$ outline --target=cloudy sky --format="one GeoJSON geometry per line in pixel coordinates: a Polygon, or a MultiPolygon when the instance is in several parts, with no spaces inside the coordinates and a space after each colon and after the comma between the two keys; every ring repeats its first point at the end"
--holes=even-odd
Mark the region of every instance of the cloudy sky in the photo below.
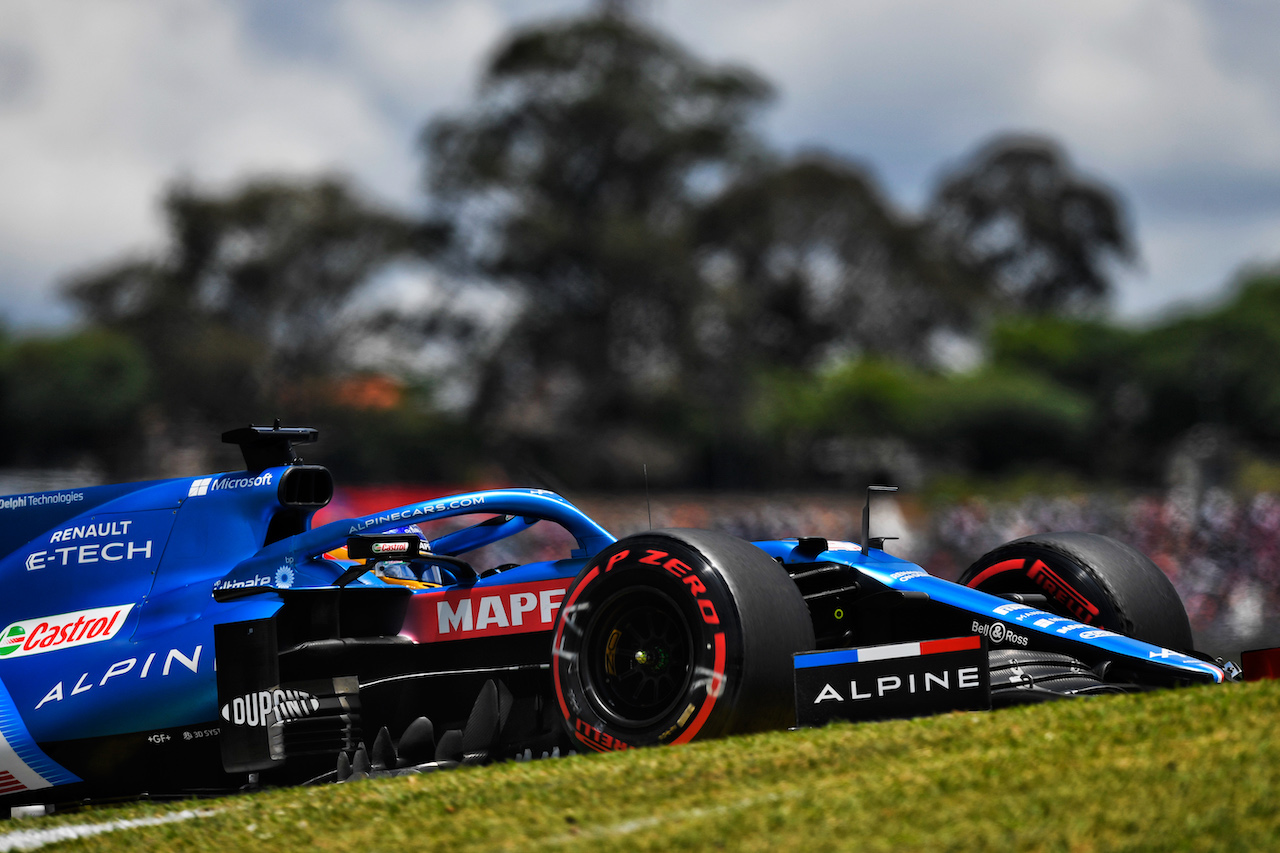
{"type": "MultiPolygon", "coordinates": [[[[1280,3],[1270,0],[674,0],[646,0],[647,15],[704,58],[750,65],[777,86],[780,99],[762,118],[766,134],[782,149],[825,148],[856,158],[876,172],[891,197],[908,210],[919,206],[940,172],[997,132],[1046,133],[1062,142],[1080,169],[1109,184],[1126,199],[1140,245],[1141,267],[1122,276],[1115,307],[1122,316],[1141,321],[1183,301],[1212,299],[1244,264],[1280,260],[1280,3]]],[[[336,169],[354,176],[372,195],[409,210],[422,204],[415,136],[426,117],[467,104],[487,53],[510,26],[586,8],[584,0],[4,0],[0,4],[0,320],[19,329],[67,323],[72,317],[56,297],[56,284],[74,271],[160,245],[158,198],[165,184],[180,177],[216,186],[264,171],[297,173],[336,169]]]]}

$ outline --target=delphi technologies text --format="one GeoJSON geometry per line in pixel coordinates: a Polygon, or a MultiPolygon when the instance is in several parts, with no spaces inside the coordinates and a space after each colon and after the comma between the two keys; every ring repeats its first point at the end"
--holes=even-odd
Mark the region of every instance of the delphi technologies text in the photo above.
{"type": "Polygon", "coordinates": [[[0,498],[0,510],[22,509],[32,507],[38,507],[62,504],[74,504],[83,501],[85,496],[82,492],[72,492],[43,493],[0,498]]]}

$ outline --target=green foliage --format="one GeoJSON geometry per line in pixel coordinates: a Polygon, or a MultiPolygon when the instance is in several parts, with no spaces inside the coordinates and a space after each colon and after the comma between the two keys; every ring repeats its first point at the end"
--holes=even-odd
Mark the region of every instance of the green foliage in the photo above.
{"type": "Polygon", "coordinates": [[[1167,444],[1199,418],[1233,419],[1262,439],[1279,429],[1280,395],[1260,357],[1273,342],[1258,328],[1235,328],[1252,316],[1138,336],[1078,317],[1108,293],[1107,265],[1132,253],[1120,203],[1108,189],[1078,174],[1060,148],[1040,138],[997,137],[943,179],[923,216],[897,211],[866,168],[831,153],[789,157],[770,150],[751,123],[773,93],[750,69],[706,62],[632,14],[628,4],[607,2],[580,16],[535,23],[511,32],[491,55],[473,105],[428,122],[420,139],[433,219],[417,220],[382,209],[340,178],[255,179],[221,193],[175,184],[166,197],[167,245],[152,257],[128,259],[78,276],[65,291],[93,327],[126,337],[143,357],[153,429],[188,435],[276,417],[354,430],[367,441],[333,450],[361,476],[407,476],[410,470],[461,472],[495,457],[520,479],[573,486],[637,485],[647,467],[655,484],[730,487],[805,481],[821,442],[889,438],[940,464],[993,472],[1028,464],[1131,471],[1142,441],[1167,444]],[[424,344],[445,352],[467,386],[466,424],[409,400],[370,416],[334,393],[371,337],[398,353],[424,344]],[[368,317],[364,299],[380,271],[405,260],[434,263],[449,294],[416,316],[368,317]],[[996,313],[991,364],[970,377],[933,374],[938,333],[976,337],[996,313]],[[417,433],[452,448],[455,455],[403,455],[417,433]],[[487,321],[465,313],[481,301],[497,307],[487,321]]]}
{"type": "Polygon", "coordinates": [[[1273,731],[1280,684],[1265,682],[1064,701],[999,711],[765,734],[695,744],[462,770],[172,805],[139,804],[30,820],[22,828],[39,829],[200,809],[212,814],[182,823],[114,832],[75,842],[88,850],[218,851],[288,845],[314,850],[421,850],[426,839],[433,850],[776,850],[781,842],[796,850],[1146,850],[1269,849],[1280,830],[1280,742],[1273,731]]]}
{"type": "Polygon", "coordinates": [[[935,420],[936,433],[932,445],[941,448],[951,445],[959,450],[958,458],[977,470],[988,471],[1049,461],[1067,465],[1079,464],[1085,451],[1084,441],[1091,431],[1093,412],[1090,399],[1035,373],[992,368],[973,375],[953,378],[940,388],[937,403],[942,415],[935,420]]]}
{"type": "Polygon", "coordinates": [[[126,261],[79,276],[65,290],[91,323],[130,337],[147,356],[167,418],[216,426],[276,414],[289,387],[342,371],[362,330],[346,313],[377,271],[392,260],[421,250],[430,240],[429,232],[362,200],[340,179],[295,180],[254,180],[222,196],[177,184],[165,199],[169,244],[158,258],[126,261]]]}
{"type": "Polygon", "coordinates": [[[889,361],[858,360],[807,382],[803,377],[775,375],[763,383],[756,410],[756,426],[767,434],[811,441],[819,437],[845,436],[851,439],[891,437],[904,438],[922,452],[980,471],[998,471],[1012,466],[1054,463],[1068,466],[1078,464],[1093,426],[1094,413],[1089,398],[1039,373],[995,365],[969,375],[936,374],[889,361]]]}
{"type": "Polygon", "coordinates": [[[1135,366],[1150,399],[1151,418],[1146,430],[1154,439],[1167,439],[1199,422],[1223,424],[1246,439],[1266,444],[1280,440],[1280,367],[1275,354],[1280,351],[1280,274],[1260,274],[1243,281],[1230,301],[1215,310],[1174,320],[1145,334],[1135,366]]]}
{"type": "MultiPolygon", "coordinates": [[[[782,370],[802,386],[820,365],[850,357],[891,358],[926,369],[938,330],[972,334],[995,306],[1045,313],[1095,302],[1108,292],[1105,262],[1130,252],[1119,204],[1107,190],[1077,175],[1062,152],[1045,140],[1005,137],[992,142],[944,180],[927,215],[916,221],[895,211],[864,168],[834,155],[778,156],[750,130],[749,119],[770,93],[763,81],[744,69],[710,66],[632,16],[625,5],[610,3],[584,16],[519,29],[500,46],[483,75],[479,102],[463,113],[430,122],[423,136],[430,188],[444,216],[460,224],[452,258],[464,271],[496,280],[514,295],[516,318],[494,346],[476,354],[479,380],[471,417],[496,445],[542,463],[572,484],[633,483],[645,455],[687,458],[685,480],[730,486],[733,472],[755,470],[747,482],[792,474],[766,471],[759,435],[746,428],[759,376],[782,370]]],[[[880,384],[861,390],[818,378],[814,395],[846,395],[799,432],[889,433],[941,448],[944,428],[975,465],[998,465],[1001,445],[1013,447],[1013,461],[1045,455],[1032,446],[1041,439],[1079,446],[1084,404],[1069,391],[1002,370],[967,385],[872,375],[869,366],[849,382],[880,384]],[[884,385],[902,379],[909,386],[897,395],[884,385]],[[846,408],[839,428],[829,421],[846,408]]]]}
{"type": "Polygon", "coordinates": [[[1280,276],[1263,271],[1244,278],[1219,306],[1177,316],[1144,330],[1128,329],[1097,320],[1062,317],[1012,317],[996,325],[989,338],[993,365],[1031,371],[1087,397],[1093,410],[1092,455],[1108,472],[1141,481],[1157,478],[1162,460],[1197,425],[1210,425],[1253,453],[1273,454],[1280,435],[1280,367],[1273,354],[1280,350],[1280,276]]]}
{"type": "Polygon", "coordinates": [[[835,353],[855,351],[900,358],[916,364],[928,362],[927,347],[930,333],[940,327],[966,328],[971,322],[973,297],[980,296],[971,282],[925,252],[919,228],[895,212],[866,170],[832,156],[809,154],[790,162],[765,164],[749,171],[707,204],[701,224],[702,251],[727,329],[733,364],[808,369],[835,353]]]}
{"type": "Polygon", "coordinates": [[[931,229],[949,257],[987,283],[996,298],[1017,310],[1040,314],[1098,306],[1109,293],[1110,285],[1105,266],[1110,261],[1130,259],[1134,250],[1118,200],[1109,189],[1075,173],[1064,152],[1055,143],[1041,138],[1008,136],[988,142],[965,166],[945,178],[936,191],[928,216],[931,229]]]}
{"type": "Polygon", "coordinates": [[[61,337],[32,338],[4,344],[0,368],[0,386],[3,396],[3,446],[11,465],[65,464],[98,454],[101,462],[117,470],[127,461],[120,458],[126,444],[135,447],[143,410],[149,398],[151,375],[144,353],[126,336],[97,329],[61,337]],[[134,442],[123,440],[132,434],[134,442]]]}
{"type": "Polygon", "coordinates": [[[699,309],[708,294],[696,271],[693,239],[699,175],[732,168],[753,144],[745,122],[769,90],[757,76],[738,68],[708,66],[670,40],[616,10],[520,29],[499,48],[484,74],[480,103],[464,114],[432,121],[424,134],[430,186],[447,215],[462,219],[481,211],[481,234],[459,232],[455,259],[470,271],[488,276],[508,289],[521,308],[495,348],[483,353],[473,417],[500,445],[513,441],[571,475],[581,476],[596,466],[574,463],[593,436],[624,424],[664,435],[672,419],[671,399],[688,400],[706,377],[705,353],[700,345],[699,309]],[[567,441],[578,446],[557,458],[557,446],[567,441]]]}
{"type": "Polygon", "coordinates": [[[1098,391],[1102,381],[1126,372],[1126,363],[1131,361],[1138,334],[1102,320],[1070,317],[1013,315],[1004,318],[992,328],[988,341],[992,363],[998,366],[1037,372],[1084,391],[1098,391]]]}
{"type": "Polygon", "coordinates": [[[475,435],[460,419],[437,412],[431,405],[431,388],[411,388],[399,402],[389,408],[373,410],[357,408],[339,397],[307,407],[295,416],[294,422],[318,425],[322,432],[321,441],[306,451],[307,460],[330,467],[339,483],[368,482],[384,484],[409,483],[442,483],[462,486],[477,480],[483,471],[484,458],[475,435]]]}

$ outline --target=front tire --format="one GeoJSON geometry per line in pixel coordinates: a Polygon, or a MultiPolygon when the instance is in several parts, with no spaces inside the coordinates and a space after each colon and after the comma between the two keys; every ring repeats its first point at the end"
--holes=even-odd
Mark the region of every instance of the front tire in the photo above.
{"type": "Polygon", "coordinates": [[[980,558],[961,575],[958,583],[990,593],[1030,593],[1046,595],[1048,601],[1044,609],[1086,624],[1120,633],[1168,649],[1187,651],[1194,646],[1186,610],[1171,582],[1149,558],[1129,546],[1105,536],[1076,532],[1031,535],[1002,545],[980,558]]]}
{"type": "Polygon", "coordinates": [[[597,555],[568,588],[553,633],[553,674],[555,693],[564,724],[576,742],[598,752],[789,726],[794,723],[792,654],[814,648],[813,626],[803,598],[785,570],[754,545],[724,534],[702,530],[661,530],[624,538],[597,555]]]}

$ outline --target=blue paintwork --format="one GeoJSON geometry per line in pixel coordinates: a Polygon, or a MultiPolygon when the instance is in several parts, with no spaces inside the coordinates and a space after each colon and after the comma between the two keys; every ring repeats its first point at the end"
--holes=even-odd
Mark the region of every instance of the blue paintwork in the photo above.
{"type": "MultiPolygon", "coordinates": [[[[195,725],[217,718],[213,629],[216,624],[269,617],[281,606],[281,597],[270,593],[219,603],[211,595],[217,588],[255,586],[278,589],[329,586],[348,564],[323,557],[350,537],[462,515],[511,515],[502,523],[475,526],[438,537],[432,544],[437,553],[459,555],[519,532],[538,519],[557,523],[575,538],[577,547],[566,560],[531,563],[476,582],[477,587],[574,576],[591,557],[616,538],[562,497],[542,490],[499,489],[440,498],[358,518],[339,520],[262,547],[273,515],[280,509],[277,490],[284,468],[272,468],[252,477],[243,472],[0,498],[0,612],[0,628],[68,614],[67,626],[80,611],[117,608],[121,616],[110,624],[108,640],[30,650],[23,644],[58,634],[29,623],[8,655],[0,637],[0,732],[31,770],[53,785],[75,780],[41,753],[35,743],[195,725]]],[[[855,545],[834,542],[817,559],[846,564],[892,589],[922,591],[935,600],[1020,631],[1053,635],[1222,681],[1220,668],[1108,632],[1094,638],[1084,626],[926,575],[919,567],[877,551],[864,555],[855,545]]],[[[783,561],[812,561],[796,554],[797,539],[755,543],[783,561]]],[[[383,582],[366,574],[359,582],[379,586],[383,582]]]]}
{"type": "MultiPolygon", "coordinates": [[[[279,597],[268,594],[221,604],[211,598],[215,587],[251,585],[282,588],[329,586],[348,564],[322,558],[355,533],[372,533],[412,523],[478,513],[514,515],[507,523],[466,529],[445,535],[433,543],[439,553],[462,553],[522,531],[539,518],[561,524],[577,541],[576,559],[534,563],[477,582],[477,587],[576,575],[587,557],[616,540],[610,534],[562,497],[542,490],[507,489],[477,492],[408,505],[391,511],[338,521],[259,549],[272,515],[279,507],[276,490],[283,467],[265,471],[252,482],[241,472],[117,488],[73,490],[84,496],[68,504],[46,495],[9,511],[16,514],[35,506],[41,524],[52,517],[55,523],[0,560],[0,581],[8,593],[0,604],[0,626],[103,606],[135,604],[112,639],[24,656],[0,657],[0,678],[31,737],[38,741],[88,737],[195,724],[216,718],[216,685],[213,660],[213,625],[269,616],[282,605],[279,597]],[[88,513],[50,513],[46,507],[89,506],[88,513]]],[[[17,518],[15,527],[34,528],[30,518],[17,518]]],[[[367,585],[384,585],[368,574],[360,579],[367,585]]]]}
{"type": "Polygon", "coordinates": [[[1067,639],[1103,649],[1111,654],[1160,664],[1221,682],[1226,678],[1221,667],[1180,653],[1108,631],[1104,631],[1058,616],[932,576],[916,565],[875,549],[864,554],[858,545],[851,543],[828,543],[833,548],[814,557],[797,555],[798,540],[755,543],[772,556],[790,562],[828,561],[852,566],[867,576],[891,589],[925,593],[932,600],[1004,625],[1017,632],[1042,634],[1057,640],[1067,639]]]}

